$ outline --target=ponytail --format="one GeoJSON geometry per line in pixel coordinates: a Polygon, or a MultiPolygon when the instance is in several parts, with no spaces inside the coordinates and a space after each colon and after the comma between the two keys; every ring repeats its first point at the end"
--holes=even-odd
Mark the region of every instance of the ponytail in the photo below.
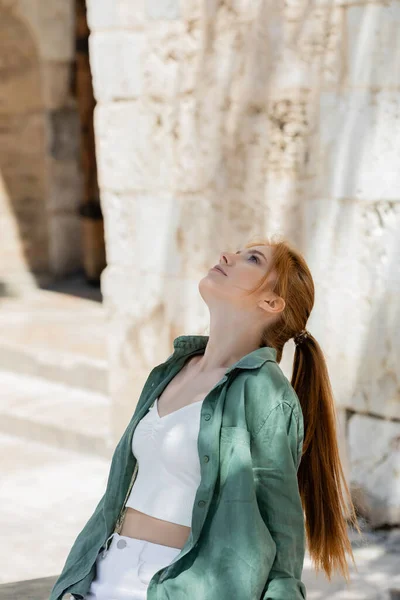
{"type": "Polygon", "coordinates": [[[302,254],[284,240],[275,241],[267,238],[246,244],[246,249],[258,244],[271,246],[273,253],[269,267],[254,289],[248,292],[261,298],[264,290],[272,291],[276,296],[284,299],[285,305],[279,317],[265,327],[261,339],[261,345],[275,347],[277,354],[276,360],[280,364],[284,346],[289,339],[293,338],[296,345],[291,383],[300,401],[304,424],[303,454],[298,471],[298,483],[305,519],[306,534],[309,552],[317,571],[323,569],[330,581],[333,571],[339,570],[348,582],[349,572],[345,554],[347,552],[355,564],[347,529],[347,520],[360,532],[354,508],[342,468],[337,441],[335,405],[324,355],[315,338],[304,328],[314,305],[315,289],[311,272],[302,254]]]}
{"type": "Polygon", "coordinates": [[[360,534],[354,507],[344,474],[339,454],[336,429],[336,411],[325,359],[319,344],[312,335],[307,332],[297,339],[291,383],[300,401],[304,420],[304,432],[303,453],[298,472],[298,484],[305,517],[306,534],[310,555],[315,565],[316,570],[323,569],[330,581],[333,570],[339,570],[348,581],[349,573],[345,553],[347,551],[355,565],[354,558],[347,530],[347,518],[360,534]]]}

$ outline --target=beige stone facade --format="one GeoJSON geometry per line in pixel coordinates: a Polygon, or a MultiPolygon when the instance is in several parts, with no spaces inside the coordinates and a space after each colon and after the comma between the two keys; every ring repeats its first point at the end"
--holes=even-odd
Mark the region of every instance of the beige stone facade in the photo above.
{"type": "MultiPolygon", "coordinates": [[[[89,0],[90,54],[97,105],[95,117],[101,198],[105,219],[108,265],[101,280],[110,322],[109,346],[115,439],[125,428],[150,369],[169,355],[175,335],[206,332],[208,314],[196,287],[223,249],[239,247],[255,234],[283,233],[302,249],[315,276],[316,304],[308,326],[325,349],[339,409],[342,451],[349,449],[349,476],[358,489],[361,481],[367,513],[375,523],[400,521],[399,439],[400,433],[400,313],[399,296],[400,160],[399,1],[319,1],[234,0],[206,2],[202,0],[89,0]],[[371,436],[382,436],[380,456],[371,457],[371,436]],[[374,502],[376,485],[380,485],[378,510],[374,502]],[[366,428],[363,419],[372,421],[366,428]]],[[[282,364],[290,375],[292,348],[288,348],[282,364]]]]}
{"type": "Polygon", "coordinates": [[[0,0],[0,224],[1,232],[0,277],[2,286],[12,293],[34,288],[39,282],[67,274],[82,264],[81,249],[82,237],[80,220],[76,209],[82,196],[82,176],[80,164],[80,129],[76,103],[71,91],[72,67],[75,52],[74,19],[75,6],[73,0],[0,0]]]}

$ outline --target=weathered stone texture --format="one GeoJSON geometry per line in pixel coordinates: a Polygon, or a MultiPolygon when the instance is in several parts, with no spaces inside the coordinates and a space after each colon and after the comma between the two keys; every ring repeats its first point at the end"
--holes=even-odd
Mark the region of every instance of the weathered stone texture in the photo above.
{"type": "Polygon", "coordinates": [[[399,295],[400,281],[398,232],[400,227],[400,205],[396,202],[361,203],[356,201],[327,201],[319,200],[304,200],[306,229],[313,237],[308,251],[309,261],[322,302],[317,302],[313,312],[313,325],[311,329],[319,338],[328,340],[325,344],[337,402],[342,406],[387,417],[400,417],[400,399],[400,343],[395,333],[400,329],[400,316],[397,299],[399,295]],[[334,248],[334,260],[332,260],[332,248],[334,248]]]}
{"type": "Polygon", "coordinates": [[[93,33],[90,37],[90,51],[93,59],[91,64],[95,97],[97,101],[106,102],[115,99],[137,98],[143,91],[142,78],[143,80],[142,64],[145,59],[144,46],[145,38],[142,32],[107,32],[93,33]],[[104,69],[110,75],[106,78],[103,77],[104,69]]]}
{"type": "Polygon", "coordinates": [[[355,414],[349,421],[349,447],[351,462],[351,477],[352,487],[360,510],[367,515],[374,526],[400,522],[400,476],[399,472],[400,456],[400,422],[389,422],[355,414]]]}
{"type": "Polygon", "coordinates": [[[13,237],[13,243],[9,240],[7,246],[7,260],[3,259],[2,272],[8,280],[14,269],[18,271],[29,266],[34,270],[41,271],[46,264],[47,260],[47,234],[45,225],[46,219],[45,206],[43,200],[45,189],[45,169],[43,152],[45,140],[45,123],[43,117],[40,113],[29,113],[25,115],[0,115],[0,173],[4,183],[0,197],[0,214],[1,230],[10,227],[10,220],[15,220],[14,232],[18,232],[19,237],[13,237]]]}
{"type": "Polygon", "coordinates": [[[319,181],[320,188],[324,190],[328,197],[365,200],[369,201],[382,200],[398,201],[400,148],[400,113],[399,92],[395,90],[353,90],[349,89],[342,93],[327,92],[321,93],[319,110],[320,152],[319,156],[313,156],[311,160],[319,160],[322,177],[319,181]]]}
{"type": "Polygon", "coordinates": [[[54,275],[76,268],[79,243],[75,243],[76,233],[72,235],[71,220],[77,222],[76,211],[80,188],[79,157],[79,126],[72,91],[71,61],[74,55],[74,0],[4,0],[0,5],[0,177],[4,182],[0,196],[1,230],[7,228],[13,232],[2,249],[1,276],[6,284],[16,291],[20,283],[34,285],[34,277],[29,276],[31,271],[36,275],[47,273],[54,267],[54,275]],[[60,212],[69,213],[69,220],[66,230],[61,234],[57,225],[51,222],[52,213],[60,212]],[[50,239],[54,233],[58,239],[50,239]],[[70,236],[67,244],[67,231],[70,236]]]}
{"type": "Polygon", "coordinates": [[[132,190],[145,190],[169,188],[172,177],[171,171],[173,158],[172,149],[168,151],[169,143],[172,137],[169,133],[168,112],[167,108],[162,104],[148,101],[142,98],[136,101],[118,104],[98,105],[95,112],[95,121],[97,136],[99,180],[101,187],[117,191],[132,190]]]}
{"type": "Polygon", "coordinates": [[[82,231],[81,233],[82,222],[77,214],[67,214],[55,214],[50,222],[50,245],[49,250],[51,271],[54,275],[59,276],[69,272],[74,272],[81,266],[82,258],[82,231]]]}
{"type": "Polygon", "coordinates": [[[48,129],[49,147],[50,155],[57,160],[70,160],[77,157],[80,149],[79,140],[79,120],[76,110],[68,108],[61,109],[49,112],[48,117],[48,129]]]}
{"type": "Polygon", "coordinates": [[[299,98],[288,94],[284,98],[271,101],[268,112],[269,128],[269,145],[267,161],[269,171],[276,172],[282,174],[296,175],[301,173],[306,160],[307,142],[307,136],[309,129],[308,102],[308,98],[306,94],[299,94],[299,98]]]}
{"type": "Polygon", "coordinates": [[[146,16],[152,19],[177,19],[180,15],[180,5],[182,0],[145,0],[146,12],[146,16]]]}
{"type": "Polygon", "coordinates": [[[74,55],[74,38],[72,34],[74,19],[74,0],[20,0],[14,5],[25,22],[28,22],[37,45],[40,57],[45,60],[59,61],[63,62],[72,60],[74,55]]]}
{"type": "Polygon", "coordinates": [[[47,161],[48,169],[48,198],[47,207],[49,214],[74,212],[77,214],[78,208],[82,194],[82,173],[78,161],[74,158],[67,160],[58,160],[50,156],[47,161]]]}
{"type": "Polygon", "coordinates": [[[42,65],[41,70],[42,92],[43,104],[47,110],[52,111],[60,109],[64,107],[74,105],[74,102],[71,97],[71,65],[69,62],[61,63],[57,61],[48,61],[42,65]]]}
{"type": "Polygon", "coordinates": [[[142,59],[143,92],[152,98],[174,102],[176,96],[193,90],[193,85],[190,81],[197,66],[198,52],[201,46],[199,30],[189,31],[182,22],[177,21],[167,27],[162,23],[158,23],[143,34],[142,59]]]}
{"type": "Polygon", "coordinates": [[[327,88],[339,86],[345,74],[346,64],[345,57],[346,41],[343,23],[345,14],[342,8],[331,2],[329,6],[318,6],[318,3],[310,3],[302,2],[298,7],[289,2],[285,4],[284,23],[284,44],[281,61],[275,75],[276,79],[282,87],[290,87],[294,85],[310,87],[315,86],[327,88]]]}
{"type": "Polygon", "coordinates": [[[0,54],[1,58],[0,69],[0,114],[9,114],[39,111],[42,105],[40,83],[39,79],[40,71],[35,44],[24,23],[18,20],[11,11],[3,11],[0,5],[0,54]]]}
{"type": "MultiPolygon", "coordinates": [[[[205,329],[207,316],[196,285],[223,248],[240,247],[253,235],[281,233],[302,249],[316,283],[316,303],[308,325],[323,346],[340,412],[342,455],[347,444],[346,409],[365,414],[351,419],[352,426],[370,422],[378,427],[393,426],[382,419],[400,417],[399,378],[399,289],[400,165],[398,47],[399,2],[327,1],[292,0],[284,3],[243,0],[170,2],[140,2],[135,13],[129,0],[90,0],[91,54],[98,105],[95,117],[97,152],[109,265],[102,278],[105,300],[118,338],[111,343],[112,392],[116,402],[115,433],[123,429],[131,409],[132,365],[139,360],[141,372],[168,355],[174,334],[205,329]],[[143,363],[144,337],[149,341],[150,354],[143,363]]],[[[400,503],[387,487],[387,498],[370,507],[393,523],[400,503]]],[[[352,454],[346,472],[369,491],[370,479],[353,468],[352,454]]]]}
{"type": "Polygon", "coordinates": [[[145,16],[145,0],[135,0],[135,3],[128,0],[113,0],[112,2],[101,0],[87,0],[87,13],[88,23],[91,30],[122,29],[136,29],[142,27],[146,24],[147,20],[145,16]]]}
{"type": "Polygon", "coordinates": [[[400,85],[400,72],[398,64],[400,53],[400,39],[399,35],[400,23],[400,4],[397,0],[392,2],[349,6],[346,12],[346,29],[345,33],[348,46],[347,57],[348,84],[354,86],[364,86],[376,88],[385,87],[395,87],[400,85]]]}

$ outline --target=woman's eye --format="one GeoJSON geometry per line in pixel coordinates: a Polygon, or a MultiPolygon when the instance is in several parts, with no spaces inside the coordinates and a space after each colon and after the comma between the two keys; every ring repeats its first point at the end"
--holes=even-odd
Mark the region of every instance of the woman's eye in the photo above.
{"type": "Polygon", "coordinates": [[[256,263],[260,262],[259,261],[258,257],[256,255],[252,254],[251,253],[250,258],[254,258],[253,257],[256,259],[256,263]]]}

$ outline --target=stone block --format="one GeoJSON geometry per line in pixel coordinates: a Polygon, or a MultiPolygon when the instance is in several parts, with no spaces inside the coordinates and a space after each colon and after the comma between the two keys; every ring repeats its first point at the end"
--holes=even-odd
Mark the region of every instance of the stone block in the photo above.
{"type": "Polygon", "coordinates": [[[354,415],[349,422],[349,449],[351,469],[351,482],[354,498],[360,510],[368,519],[372,526],[392,525],[400,523],[400,498],[399,471],[398,466],[400,462],[400,422],[392,422],[361,415],[354,415]]]}
{"type": "Polygon", "coordinates": [[[203,120],[203,115],[206,111],[204,104],[211,103],[211,98],[215,99],[215,95],[210,93],[208,101],[204,98],[201,107],[193,95],[182,98],[179,104],[180,108],[177,118],[175,129],[175,143],[178,159],[174,165],[175,172],[174,183],[177,190],[187,193],[197,192],[209,186],[215,177],[220,150],[216,142],[216,127],[218,131],[220,116],[220,111],[214,110],[208,113],[207,121],[203,120]]]}
{"type": "Polygon", "coordinates": [[[41,89],[41,78],[40,67],[37,52],[36,41],[23,21],[18,18],[14,13],[2,9],[0,21],[0,47],[1,65],[0,88],[0,115],[20,114],[26,112],[32,113],[41,110],[43,103],[41,89]]]}
{"type": "Polygon", "coordinates": [[[360,230],[360,244],[358,250],[358,271],[359,283],[357,287],[362,301],[359,306],[360,315],[359,320],[362,330],[363,343],[358,355],[358,383],[351,400],[351,405],[356,411],[373,413],[384,417],[400,419],[400,341],[396,333],[400,330],[400,316],[398,308],[398,301],[400,290],[400,249],[397,241],[400,228],[400,203],[380,202],[370,206],[365,206],[361,209],[360,230]],[[380,306],[385,307],[381,313],[380,306]]]}
{"type": "Polygon", "coordinates": [[[78,159],[80,156],[80,124],[78,112],[75,107],[66,107],[48,112],[48,122],[49,144],[50,155],[57,160],[65,160],[78,159]]]}
{"type": "Polygon", "coordinates": [[[1,279],[6,279],[17,271],[29,270],[29,266],[24,251],[24,247],[16,220],[1,213],[0,219],[1,233],[0,272],[1,279]]]}
{"type": "Polygon", "coordinates": [[[146,30],[146,44],[142,64],[145,93],[152,97],[167,101],[172,100],[180,93],[184,93],[185,83],[185,74],[190,67],[188,64],[196,50],[201,49],[201,43],[195,35],[188,34],[182,23],[175,23],[165,27],[165,23],[160,23],[146,30]]]}
{"type": "Polygon", "coordinates": [[[40,12],[40,28],[39,47],[43,58],[48,60],[67,61],[73,61],[75,50],[74,10],[75,4],[73,0],[41,0],[38,4],[40,12]]]}
{"type": "Polygon", "coordinates": [[[60,62],[70,61],[74,59],[75,45],[74,18],[75,14],[74,9],[75,4],[73,0],[19,0],[19,13],[24,21],[28,23],[34,35],[35,42],[37,42],[40,56],[45,60],[62,61],[60,62]]]}
{"type": "Polygon", "coordinates": [[[140,100],[132,102],[121,102],[110,105],[97,105],[95,111],[96,148],[100,188],[118,192],[146,190],[150,192],[157,190],[169,189],[173,174],[172,170],[174,157],[172,142],[172,127],[171,122],[173,118],[172,110],[162,103],[149,101],[142,97],[140,100]]]}
{"type": "MultiPolygon", "coordinates": [[[[14,148],[5,144],[1,153],[0,151],[0,166],[5,188],[4,199],[8,204],[10,209],[19,220],[26,220],[27,227],[32,226],[34,221],[37,222],[43,218],[44,200],[46,192],[45,185],[45,174],[44,169],[45,165],[43,156],[30,156],[29,151],[14,152],[14,148]],[[7,150],[9,154],[7,157],[7,150]]],[[[0,146],[5,142],[4,137],[0,135],[0,146]]]]}
{"type": "Polygon", "coordinates": [[[41,70],[43,87],[42,88],[44,105],[47,110],[54,111],[69,105],[74,101],[71,95],[71,79],[72,75],[70,62],[46,61],[42,63],[41,70]]]}
{"type": "Polygon", "coordinates": [[[48,170],[48,174],[49,190],[47,206],[50,213],[73,212],[77,212],[78,208],[83,196],[83,176],[79,161],[75,159],[57,160],[50,157],[47,162],[48,170]]]}
{"type": "Polygon", "coordinates": [[[143,63],[146,57],[144,52],[145,46],[145,35],[140,32],[107,32],[92,33],[89,40],[90,46],[90,57],[95,99],[100,102],[108,102],[114,99],[118,100],[139,97],[143,92],[143,77],[142,73],[143,63]]]}
{"type": "Polygon", "coordinates": [[[298,85],[309,87],[315,86],[322,87],[337,87],[343,79],[346,64],[343,62],[344,30],[343,10],[331,2],[325,6],[320,6],[315,3],[306,3],[302,2],[300,7],[295,3],[286,3],[283,24],[283,34],[284,46],[281,59],[277,66],[273,86],[286,87],[298,85]]]}
{"type": "Polygon", "coordinates": [[[36,173],[38,178],[42,176],[41,171],[46,150],[45,140],[46,132],[46,117],[44,112],[35,112],[31,113],[0,115],[0,133],[1,137],[0,152],[0,157],[2,174],[9,173],[17,173],[25,170],[31,174],[36,173]]]}
{"type": "Polygon", "coordinates": [[[180,222],[180,204],[173,196],[166,194],[153,196],[137,193],[114,193],[106,191],[102,193],[102,204],[104,211],[106,244],[108,251],[107,263],[113,265],[137,267],[143,273],[172,276],[184,275],[182,267],[182,260],[176,240],[180,222]],[[149,252],[149,239],[151,239],[151,252],[149,252]]]}
{"type": "Polygon", "coordinates": [[[187,21],[203,20],[215,23],[218,21],[224,21],[229,28],[234,23],[258,20],[262,12],[271,13],[276,10],[277,4],[274,0],[225,0],[223,3],[214,1],[210,2],[204,2],[200,0],[185,0],[181,2],[182,18],[187,21]]]}
{"type": "Polygon", "coordinates": [[[51,273],[55,276],[63,276],[73,272],[82,267],[83,260],[82,255],[82,224],[79,216],[74,214],[60,214],[51,216],[49,220],[49,243],[50,267],[51,273]]]}
{"type": "Polygon", "coordinates": [[[104,221],[104,234],[108,266],[116,264],[122,266],[134,265],[138,259],[134,252],[135,236],[135,224],[132,217],[133,213],[133,204],[135,201],[135,195],[127,193],[118,193],[104,190],[101,195],[101,202],[104,221]]]}
{"type": "Polygon", "coordinates": [[[44,119],[42,114],[38,113],[29,114],[0,116],[0,169],[1,173],[0,194],[0,214],[4,228],[13,227],[18,233],[18,240],[8,241],[3,240],[6,235],[2,236],[2,257],[6,262],[10,259],[10,265],[22,261],[26,264],[26,268],[30,268],[36,271],[47,267],[47,249],[46,245],[47,235],[46,231],[47,223],[45,208],[46,189],[45,184],[44,137],[44,119]]]}
{"type": "Polygon", "coordinates": [[[400,72],[397,62],[400,52],[400,39],[399,35],[400,23],[400,4],[397,2],[348,6],[346,13],[347,67],[347,84],[351,86],[366,86],[375,88],[390,87],[398,87],[400,83],[400,72]]]}
{"type": "Polygon", "coordinates": [[[303,202],[304,239],[308,240],[305,255],[314,278],[317,300],[312,313],[313,324],[310,328],[326,352],[335,396],[339,405],[351,409],[387,417],[400,417],[399,379],[400,367],[400,341],[396,333],[400,328],[400,315],[398,309],[398,301],[400,285],[398,232],[400,227],[400,212],[399,203],[380,202],[369,204],[354,201],[310,200],[303,202]]]}
{"type": "Polygon", "coordinates": [[[171,20],[179,18],[181,13],[181,7],[180,5],[182,0],[145,0],[145,4],[146,12],[147,17],[151,19],[166,19],[171,20]]]}
{"type": "Polygon", "coordinates": [[[21,244],[24,254],[26,264],[29,270],[34,273],[47,272],[49,268],[48,232],[43,232],[42,228],[38,227],[35,230],[29,231],[29,233],[23,237],[21,244]]]}
{"type": "Polygon", "coordinates": [[[295,93],[276,91],[269,101],[267,109],[269,145],[267,159],[269,173],[274,176],[288,177],[295,176],[302,173],[307,157],[307,145],[312,123],[311,109],[312,109],[310,96],[306,90],[295,93]]]}
{"type": "Polygon", "coordinates": [[[0,270],[3,274],[8,273],[14,273],[17,271],[23,271],[42,272],[48,270],[48,253],[46,224],[38,219],[32,218],[29,227],[24,220],[1,215],[0,219],[2,235],[1,242],[0,265],[0,270]]]}
{"type": "MultiPolygon", "coordinates": [[[[145,341],[145,332],[141,330],[153,328],[162,337],[164,330],[169,331],[171,327],[175,330],[198,330],[203,329],[207,321],[207,308],[199,293],[198,286],[201,279],[207,275],[207,271],[199,272],[196,278],[176,277],[167,278],[159,273],[148,273],[140,270],[140,256],[137,261],[139,264],[137,268],[108,265],[102,274],[102,293],[110,318],[114,315],[118,318],[131,320],[131,329],[136,328],[145,341]]],[[[151,357],[154,352],[154,347],[150,346],[144,351],[144,356],[151,357]]]]}
{"type": "Polygon", "coordinates": [[[396,200],[396,191],[400,186],[400,171],[398,167],[400,159],[400,138],[397,125],[400,121],[400,96],[396,90],[369,91],[352,89],[342,93],[322,92],[320,97],[319,124],[320,134],[319,155],[310,157],[310,161],[319,161],[321,165],[321,188],[328,197],[358,199],[366,201],[385,200],[396,200]]]}
{"type": "MultiPolygon", "coordinates": [[[[240,232],[234,230],[234,225],[240,221],[238,213],[235,217],[235,211],[239,205],[239,197],[230,187],[225,190],[207,188],[201,192],[195,193],[183,193],[176,196],[179,203],[179,222],[175,234],[180,254],[182,274],[191,280],[199,281],[208,274],[210,268],[219,261],[220,255],[224,248],[235,247],[235,243],[240,239],[240,232]]],[[[243,228],[252,220],[254,224],[254,215],[257,209],[250,201],[246,206],[242,204],[243,208],[241,216],[243,228]]],[[[242,201],[243,196],[239,196],[242,201]]]]}
{"type": "Polygon", "coordinates": [[[145,0],[136,0],[133,2],[130,0],[87,0],[87,17],[89,26],[92,31],[116,29],[132,29],[141,28],[146,20],[145,13],[145,0]]]}
{"type": "MultiPolygon", "coordinates": [[[[45,203],[44,199],[46,194],[45,181],[42,173],[29,169],[29,165],[22,165],[21,165],[13,171],[6,169],[3,170],[6,187],[6,194],[4,197],[15,217],[19,219],[20,226],[23,224],[26,229],[33,226],[34,222],[38,223],[45,217],[44,213],[45,203]]],[[[35,161],[32,166],[42,168],[45,166],[39,161],[35,161]]]]}
{"type": "MultiPolygon", "coordinates": [[[[332,8],[335,6],[342,7],[346,7],[349,5],[365,5],[369,0],[314,0],[315,4],[318,6],[330,7],[332,8]]],[[[304,0],[291,0],[291,3],[296,4],[304,4],[304,0]]],[[[386,0],[383,1],[386,2],[386,0]]]]}
{"type": "Polygon", "coordinates": [[[265,179],[264,198],[265,213],[269,233],[279,233],[287,237],[300,247],[302,240],[302,230],[299,224],[302,220],[302,212],[304,196],[306,192],[304,183],[295,178],[287,177],[283,177],[279,175],[271,174],[265,179]]]}
{"type": "Polygon", "coordinates": [[[348,414],[346,410],[341,408],[336,408],[336,419],[337,437],[339,450],[339,454],[345,478],[348,486],[350,482],[349,448],[348,447],[348,414]]]}

